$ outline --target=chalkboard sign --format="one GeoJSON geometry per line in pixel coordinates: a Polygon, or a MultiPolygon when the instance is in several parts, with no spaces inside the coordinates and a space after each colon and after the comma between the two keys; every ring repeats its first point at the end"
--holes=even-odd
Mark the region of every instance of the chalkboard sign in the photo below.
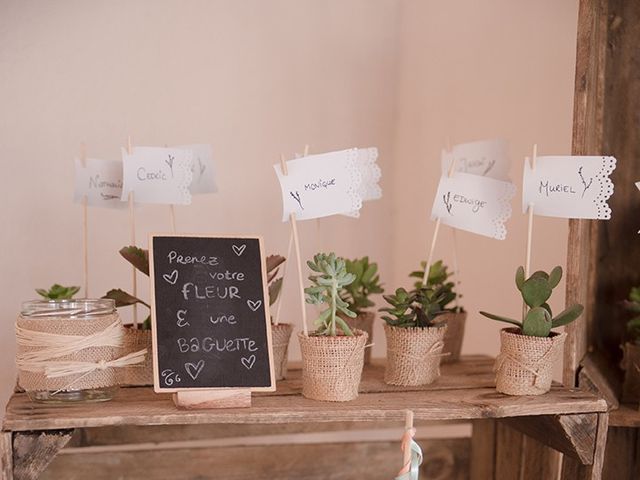
{"type": "Polygon", "coordinates": [[[256,391],[274,391],[270,326],[265,265],[261,238],[204,237],[171,235],[152,235],[150,239],[150,271],[152,290],[152,318],[154,361],[154,385],[156,392],[219,388],[249,388],[256,391]]]}

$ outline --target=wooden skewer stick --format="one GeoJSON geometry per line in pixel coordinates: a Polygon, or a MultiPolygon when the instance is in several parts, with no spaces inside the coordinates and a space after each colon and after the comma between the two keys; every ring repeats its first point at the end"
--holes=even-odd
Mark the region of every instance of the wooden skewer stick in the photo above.
{"type": "Polygon", "coordinates": [[[170,207],[170,215],[171,223],[172,233],[176,234],[176,223],[175,208],[173,204],[171,204],[170,207]]]}
{"type": "MultiPolygon", "coordinates": [[[[83,198],[83,210],[82,214],[83,222],[83,231],[82,235],[83,249],[83,266],[84,288],[84,292],[85,298],[89,298],[89,282],[88,247],[88,200],[86,194],[83,198]]],[[[83,141],[80,146],[80,161],[82,166],[86,168],[86,146],[83,141]]]]}
{"type": "MultiPolygon", "coordinates": [[[[298,278],[300,299],[301,303],[303,326],[303,332],[305,336],[308,336],[307,320],[306,313],[306,304],[304,290],[303,275],[301,259],[299,239],[297,227],[296,217],[295,213],[290,213],[290,220],[293,236],[296,258],[298,278]]],[[[288,171],[286,161],[284,155],[281,155],[281,167],[283,175],[288,175],[288,171]]]]}
{"type": "MultiPolygon", "coordinates": [[[[403,460],[401,473],[405,473],[410,470],[411,456],[411,442],[407,442],[404,444],[403,455],[403,460]]],[[[406,410],[405,415],[405,436],[409,430],[413,428],[414,416],[413,411],[409,410],[406,410]]]]}
{"type": "MultiPolygon", "coordinates": [[[[438,217],[436,222],[431,244],[430,249],[423,276],[422,285],[426,286],[428,282],[428,278],[430,270],[433,260],[433,256],[442,218],[438,217]]],[[[452,176],[454,172],[456,164],[456,160],[453,156],[449,169],[448,173],[448,177],[452,176]]]]}
{"type": "MultiPolygon", "coordinates": [[[[533,203],[529,203],[527,211],[528,215],[527,241],[526,245],[525,272],[525,280],[529,278],[530,274],[531,266],[532,235],[533,229],[533,221],[534,207],[533,203]]],[[[532,170],[535,170],[537,153],[537,144],[534,144],[533,149],[533,155],[531,165],[532,170]]],[[[523,321],[527,313],[527,304],[523,299],[522,313],[523,321]]],[[[529,162],[529,157],[525,157],[525,162],[528,166],[529,162]]]]}
{"type": "MultiPolygon", "coordinates": [[[[525,274],[525,278],[528,278],[530,274],[531,258],[532,237],[533,223],[533,218],[534,206],[531,202],[528,206],[528,227],[527,240],[526,253],[525,274]]],[[[532,170],[535,170],[536,166],[537,148],[537,144],[534,144],[533,149],[533,154],[532,158],[531,165],[532,170]]],[[[528,158],[525,160],[528,162],[528,158]]]]}
{"type": "MultiPolygon", "coordinates": [[[[130,191],[128,197],[130,228],[130,240],[131,246],[136,246],[135,210],[134,199],[134,192],[130,191]]],[[[132,265],[132,284],[133,296],[137,298],[137,274],[135,266],[132,265]]],[[[138,322],[138,315],[137,304],[133,304],[133,328],[137,330],[138,322]]],[[[128,136],[127,141],[127,151],[130,156],[132,153],[132,147],[131,136],[128,136]]]]}
{"type": "Polygon", "coordinates": [[[282,298],[284,289],[284,284],[286,276],[287,270],[287,266],[291,255],[291,251],[293,246],[293,231],[291,231],[288,245],[286,259],[283,267],[282,276],[282,282],[279,295],[277,300],[276,313],[274,320],[274,326],[279,324],[282,302],[282,298]]]}
{"type": "MultiPolygon", "coordinates": [[[[459,270],[458,255],[458,251],[457,234],[455,228],[452,227],[450,228],[452,240],[452,273],[456,287],[456,295],[454,301],[454,305],[457,313],[459,309],[459,292],[457,292],[457,287],[460,283],[458,277],[459,270]]],[[[450,138],[448,136],[446,139],[446,145],[447,151],[453,155],[450,138]]]]}

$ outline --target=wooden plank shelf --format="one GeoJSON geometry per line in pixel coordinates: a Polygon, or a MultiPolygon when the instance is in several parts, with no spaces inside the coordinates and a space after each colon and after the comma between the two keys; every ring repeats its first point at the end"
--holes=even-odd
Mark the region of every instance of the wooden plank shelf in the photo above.
{"type": "MultiPolygon", "coordinates": [[[[383,380],[384,366],[380,360],[365,368],[358,399],[345,403],[320,402],[307,399],[301,395],[301,372],[299,366],[293,366],[286,381],[279,382],[276,393],[254,393],[252,408],[206,410],[180,410],[175,407],[169,394],[156,394],[151,387],[122,388],[112,401],[92,404],[39,404],[31,402],[24,393],[15,393],[9,401],[0,436],[0,453],[2,457],[1,480],[36,479],[46,470],[59,451],[69,444],[75,430],[82,432],[83,439],[93,429],[142,429],[163,426],[167,428],[202,428],[213,425],[227,425],[232,429],[270,426],[274,429],[316,425],[320,431],[326,426],[345,425],[349,422],[363,422],[363,428],[393,422],[402,426],[406,409],[413,410],[417,422],[450,422],[473,421],[471,478],[503,478],[499,467],[487,477],[481,465],[491,465],[500,454],[505,435],[520,439],[527,437],[542,453],[553,448],[565,455],[562,479],[598,479],[608,417],[606,401],[590,392],[567,388],[555,383],[546,395],[514,397],[496,393],[492,358],[484,356],[464,356],[460,362],[442,365],[442,376],[430,386],[405,388],[386,385],[383,380]]],[[[550,469],[557,472],[557,467],[549,463],[550,469]]]]}
{"type": "Polygon", "coordinates": [[[487,357],[471,356],[456,364],[443,365],[441,378],[432,385],[411,389],[388,386],[382,380],[383,366],[377,363],[366,368],[361,386],[361,394],[356,400],[342,403],[318,402],[301,397],[301,370],[292,369],[288,380],[279,383],[276,393],[254,394],[252,408],[187,411],[177,410],[168,394],[155,394],[151,388],[122,388],[113,401],[97,404],[57,405],[32,403],[25,394],[15,394],[9,402],[3,425],[5,431],[53,430],[121,425],[178,425],[214,423],[259,424],[271,424],[304,422],[371,421],[381,420],[402,421],[406,409],[412,409],[417,420],[451,420],[517,417],[521,416],[601,413],[607,410],[606,401],[592,394],[555,385],[547,395],[514,397],[495,392],[492,368],[493,360],[487,357]]]}
{"type": "Polygon", "coordinates": [[[618,408],[610,411],[609,416],[609,425],[612,427],[623,427],[640,428],[640,410],[637,404],[621,404],[618,408]]]}

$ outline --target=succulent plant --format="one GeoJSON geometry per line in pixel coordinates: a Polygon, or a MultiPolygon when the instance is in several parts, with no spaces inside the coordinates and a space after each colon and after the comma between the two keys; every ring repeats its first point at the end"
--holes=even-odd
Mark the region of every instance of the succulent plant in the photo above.
{"type": "Polygon", "coordinates": [[[627,322],[627,329],[633,340],[636,344],[640,344],[640,287],[633,287],[630,291],[628,300],[624,301],[625,308],[636,315],[627,322]]]}
{"type": "MultiPolygon", "coordinates": [[[[427,283],[427,286],[435,289],[439,289],[441,294],[440,299],[440,306],[442,310],[454,312],[463,310],[463,307],[450,307],[451,302],[461,297],[454,291],[455,283],[449,280],[453,274],[448,271],[448,267],[444,264],[442,260],[439,260],[430,266],[427,283]]],[[[427,262],[422,261],[420,265],[420,269],[410,273],[409,277],[419,279],[414,285],[416,289],[423,288],[422,281],[427,262]]]]}
{"type": "Polygon", "coordinates": [[[530,277],[525,279],[524,267],[519,267],[516,272],[515,281],[517,287],[520,292],[525,303],[529,308],[524,311],[522,321],[496,315],[481,311],[480,313],[488,318],[512,324],[518,326],[522,334],[530,336],[543,337],[548,337],[553,329],[570,323],[579,317],[583,311],[583,306],[579,304],[572,305],[554,317],[551,308],[547,302],[551,296],[553,290],[559,283],[562,277],[562,270],[561,266],[557,266],[549,273],[538,271],[534,272],[530,277]]]}
{"type": "Polygon", "coordinates": [[[437,317],[446,312],[441,306],[444,301],[447,294],[446,290],[442,287],[436,288],[421,286],[409,291],[399,287],[394,294],[382,296],[391,305],[380,309],[381,312],[385,312],[389,315],[382,315],[382,319],[392,326],[406,328],[439,326],[445,322],[437,322],[437,317]]]}
{"type": "Polygon", "coordinates": [[[367,308],[374,306],[374,302],[369,299],[370,295],[383,293],[383,289],[379,281],[378,268],[377,263],[370,263],[369,258],[366,256],[361,258],[352,260],[346,260],[346,270],[355,276],[354,281],[343,287],[340,293],[340,297],[347,302],[349,309],[357,314],[361,313],[367,308]]]}
{"type": "Polygon", "coordinates": [[[66,287],[59,284],[54,284],[47,290],[39,288],[35,290],[39,295],[46,299],[51,300],[65,300],[72,299],[75,294],[80,290],[80,286],[72,286],[66,287]]]}
{"type": "Polygon", "coordinates": [[[341,313],[353,319],[357,314],[350,310],[347,302],[340,298],[339,292],[347,285],[354,281],[355,275],[347,272],[345,260],[333,254],[317,253],[312,260],[306,263],[312,271],[316,273],[309,276],[312,286],[305,288],[306,298],[306,303],[317,305],[327,304],[327,308],[321,312],[315,323],[317,335],[338,336],[338,327],[344,334],[352,337],[353,333],[345,321],[336,314],[341,313]]]}

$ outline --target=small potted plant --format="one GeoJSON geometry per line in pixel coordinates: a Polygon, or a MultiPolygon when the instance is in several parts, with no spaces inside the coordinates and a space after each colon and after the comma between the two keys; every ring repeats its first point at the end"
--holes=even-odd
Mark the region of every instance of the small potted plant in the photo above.
{"type": "Polygon", "coordinates": [[[305,289],[307,303],[326,306],[315,322],[316,330],[307,336],[303,333],[298,334],[302,356],[302,372],[303,394],[307,398],[326,401],[348,401],[356,398],[364,364],[364,352],[368,336],[366,332],[351,328],[337,313],[353,318],[357,315],[348,308],[348,304],[339,295],[341,289],[352,282],[356,276],[346,271],[346,261],[332,253],[328,254],[320,253],[306,263],[314,273],[308,278],[313,285],[305,289]]]}
{"type": "Polygon", "coordinates": [[[562,267],[556,266],[551,272],[537,271],[525,279],[524,267],[519,267],[516,272],[515,282],[526,306],[523,310],[523,317],[521,321],[484,312],[479,313],[491,319],[508,323],[515,326],[501,330],[501,349],[494,368],[496,372],[496,388],[498,392],[510,395],[539,395],[548,392],[552,381],[553,365],[561,355],[566,333],[552,332],[552,329],[569,324],[582,314],[584,306],[577,304],[572,305],[554,317],[548,302],[553,290],[559,283],[562,277],[562,267]]]}
{"type": "MultiPolygon", "coordinates": [[[[288,323],[281,323],[271,315],[272,342],[274,357],[274,368],[276,380],[283,380],[286,376],[287,370],[288,348],[291,334],[293,330],[292,324],[288,323]]],[[[281,292],[283,280],[282,276],[278,278],[279,268],[285,261],[285,257],[278,255],[270,255],[266,259],[268,290],[270,307],[275,304],[281,292]]]]}
{"type": "Polygon", "coordinates": [[[622,400],[625,402],[636,402],[640,400],[640,287],[633,287],[630,292],[628,300],[624,302],[625,308],[635,316],[627,322],[627,329],[629,336],[629,340],[622,346],[623,352],[623,358],[621,366],[625,372],[623,385],[622,400]]]}
{"type": "MultiPolygon", "coordinates": [[[[125,355],[145,349],[147,350],[145,361],[139,364],[118,369],[119,381],[121,385],[140,386],[153,385],[152,341],[151,330],[151,318],[149,312],[144,321],[138,324],[136,328],[131,324],[126,325],[124,338],[123,353],[125,355]]],[[[120,255],[138,270],[149,277],[149,261],[148,250],[133,246],[126,246],[119,250],[120,255]]],[[[116,308],[118,308],[140,304],[150,310],[150,304],[121,289],[112,289],[105,294],[103,298],[114,300],[116,308]]]]}
{"type": "Polygon", "coordinates": [[[387,384],[403,386],[416,386],[430,384],[440,376],[440,363],[443,356],[444,338],[447,328],[447,322],[452,314],[443,310],[441,306],[447,293],[443,287],[434,288],[420,284],[411,291],[399,287],[394,294],[383,297],[391,306],[379,309],[386,313],[381,318],[386,322],[384,326],[387,343],[387,362],[384,379],[387,384]]]}
{"type": "MultiPolygon", "coordinates": [[[[369,342],[373,341],[373,326],[375,318],[375,312],[368,309],[376,304],[370,299],[371,295],[383,293],[383,289],[380,283],[380,278],[378,274],[378,264],[370,262],[368,257],[363,257],[352,260],[346,260],[346,266],[347,272],[355,276],[354,281],[345,286],[340,293],[341,298],[347,302],[349,310],[356,313],[356,317],[351,318],[343,314],[339,314],[342,319],[346,321],[350,328],[364,331],[368,334],[369,342]]],[[[369,364],[371,357],[371,349],[366,349],[365,354],[365,364],[369,364]]]]}
{"type": "Polygon", "coordinates": [[[74,286],[66,287],[59,284],[54,284],[47,290],[38,288],[36,291],[38,294],[46,300],[69,300],[73,298],[75,294],[79,292],[80,288],[79,286],[74,286]]]}
{"type": "MultiPolygon", "coordinates": [[[[455,283],[450,280],[452,274],[441,259],[431,265],[429,273],[427,286],[436,289],[441,289],[443,293],[440,305],[441,310],[452,313],[447,316],[447,329],[444,338],[444,344],[442,362],[447,363],[458,361],[461,353],[467,314],[463,307],[459,305],[457,300],[461,297],[455,290],[455,283]]],[[[420,270],[412,272],[409,276],[420,279],[415,285],[416,288],[420,288],[426,263],[422,261],[420,270]]]]}

